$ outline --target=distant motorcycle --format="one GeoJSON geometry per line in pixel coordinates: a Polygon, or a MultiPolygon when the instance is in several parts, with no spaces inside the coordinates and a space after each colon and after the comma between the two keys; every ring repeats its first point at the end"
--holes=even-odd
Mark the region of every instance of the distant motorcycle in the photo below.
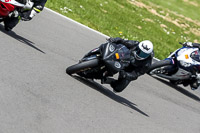
{"type": "Polygon", "coordinates": [[[184,46],[183,47],[178,49],[169,55],[169,57],[164,60],[158,61],[153,64],[152,65],[149,69],[148,73],[151,75],[156,75],[165,79],[171,80],[170,81],[171,83],[176,84],[184,84],[182,85],[186,86],[190,85],[192,89],[194,84],[197,81],[196,76],[196,71],[200,69],[200,53],[198,48],[186,47],[181,43],[180,44],[184,46]]]}
{"type": "Polygon", "coordinates": [[[99,48],[97,48],[91,51],[91,53],[94,53],[89,56],[84,57],[78,62],[80,63],[71,66],[66,69],[66,73],[70,75],[75,74],[77,74],[83,77],[91,79],[104,79],[105,77],[112,76],[122,70],[131,63],[129,62],[131,52],[130,51],[127,47],[121,44],[116,44],[108,42],[104,44],[103,44],[100,51],[99,48]]]}
{"type": "Polygon", "coordinates": [[[0,0],[0,22],[3,21],[4,18],[9,17],[9,15],[13,12],[17,10],[21,10],[22,8],[22,10],[27,9],[27,10],[32,8],[33,4],[34,3],[29,0],[26,4],[25,2],[24,4],[19,2],[16,0],[0,0]]]}

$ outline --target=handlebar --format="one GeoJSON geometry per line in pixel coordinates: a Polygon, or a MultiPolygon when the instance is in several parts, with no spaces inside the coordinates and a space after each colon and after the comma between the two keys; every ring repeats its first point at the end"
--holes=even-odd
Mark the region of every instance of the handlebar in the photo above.
{"type": "Polygon", "coordinates": [[[179,43],[179,44],[184,45],[184,43],[180,42],[179,43]]]}

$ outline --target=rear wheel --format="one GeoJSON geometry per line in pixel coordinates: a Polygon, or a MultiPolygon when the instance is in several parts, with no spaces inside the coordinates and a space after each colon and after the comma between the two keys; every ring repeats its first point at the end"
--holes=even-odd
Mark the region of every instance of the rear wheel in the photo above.
{"type": "Polygon", "coordinates": [[[98,66],[99,60],[97,59],[92,59],[94,60],[85,61],[71,66],[66,69],[66,73],[70,75],[83,71],[90,69],[94,67],[98,66]]]}

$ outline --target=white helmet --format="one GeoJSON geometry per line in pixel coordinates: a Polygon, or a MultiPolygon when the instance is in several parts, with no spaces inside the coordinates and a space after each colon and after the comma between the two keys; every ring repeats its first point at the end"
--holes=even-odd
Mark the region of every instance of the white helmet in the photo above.
{"type": "Polygon", "coordinates": [[[134,52],[134,55],[137,60],[143,60],[149,57],[153,51],[153,45],[151,41],[147,40],[140,42],[138,46],[134,52]]]}

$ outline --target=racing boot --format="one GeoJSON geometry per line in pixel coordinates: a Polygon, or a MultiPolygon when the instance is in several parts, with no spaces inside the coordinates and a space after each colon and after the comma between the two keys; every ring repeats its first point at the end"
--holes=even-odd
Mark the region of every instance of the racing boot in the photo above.
{"type": "Polygon", "coordinates": [[[196,73],[195,77],[194,82],[190,84],[192,90],[194,90],[198,89],[198,88],[200,84],[200,74],[198,73],[196,73]]]}
{"type": "Polygon", "coordinates": [[[105,77],[101,79],[101,84],[110,84],[115,81],[115,79],[107,77],[105,77]]]}
{"type": "Polygon", "coordinates": [[[194,90],[198,89],[199,84],[196,82],[194,82],[190,84],[192,90],[194,90]]]}
{"type": "Polygon", "coordinates": [[[200,80],[197,79],[195,80],[191,83],[190,84],[192,90],[194,90],[198,89],[198,88],[200,84],[200,80]]]}

